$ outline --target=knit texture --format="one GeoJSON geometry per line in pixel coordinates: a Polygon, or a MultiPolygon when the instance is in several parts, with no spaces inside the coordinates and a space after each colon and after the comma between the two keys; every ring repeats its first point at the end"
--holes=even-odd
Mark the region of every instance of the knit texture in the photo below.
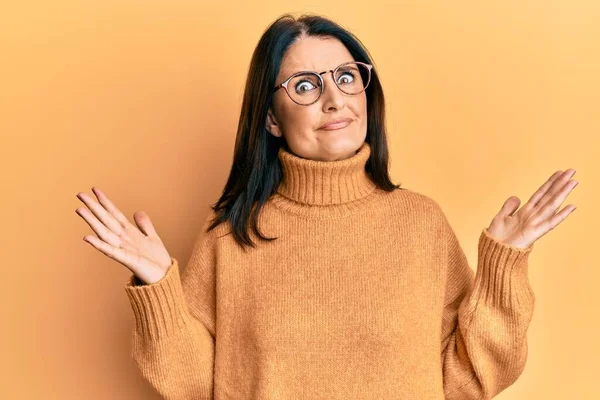
{"type": "Polygon", "coordinates": [[[263,243],[250,231],[258,247],[242,249],[234,240],[226,223],[209,232],[204,232],[215,212],[210,210],[194,245],[188,264],[181,270],[175,257],[164,278],[152,284],[141,284],[133,274],[124,286],[134,313],[132,356],[143,376],[165,399],[267,400],[314,399],[340,400],[379,399],[452,400],[489,399],[511,385],[524,370],[527,354],[527,331],[536,301],[528,280],[528,256],[533,247],[517,248],[494,239],[484,227],[479,238],[477,269],[474,273],[445,214],[432,198],[408,189],[385,192],[374,184],[364,169],[372,151],[367,142],[348,159],[328,162],[301,158],[283,148],[278,153],[284,173],[283,182],[259,213],[259,231],[278,240],[263,243]]]}

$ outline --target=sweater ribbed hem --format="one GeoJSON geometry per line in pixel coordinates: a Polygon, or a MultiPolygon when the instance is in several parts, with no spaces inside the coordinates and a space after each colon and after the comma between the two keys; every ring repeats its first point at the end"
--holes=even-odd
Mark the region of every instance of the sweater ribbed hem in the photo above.
{"type": "Polygon", "coordinates": [[[478,251],[478,266],[475,278],[474,293],[478,299],[478,303],[486,303],[496,306],[513,309],[528,308],[534,303],[535,297],[530,285],[528,274],[528,258],[535,244],[525,248],[519,248],[500,241],[490,235],[487,229],[483,229],[479,238],[478,251]]]}
{"type": "Polygon", "coordinates": [[[152,339],[165,338],[180,329],[190,318],[182,289],[179,266],[177,260],[171,256],[172,263],[164,277],[160,280],[150,284],[136,285],[136,278],[133,274],[124,286],[134,313],[136,332],[140,335],[152,339]]]}

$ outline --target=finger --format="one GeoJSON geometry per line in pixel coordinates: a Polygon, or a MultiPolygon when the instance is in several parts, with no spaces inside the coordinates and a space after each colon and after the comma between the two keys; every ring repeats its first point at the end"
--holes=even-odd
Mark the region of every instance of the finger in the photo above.
{"type": "Polygon", "coordinates": [[[131,223],[129,221],[126,217],[113,203],[106,195],[103,191],[96,187],[92,187],[92,190],[98,199],[99,202],[124,228],[131,223]]]}
{"type": "Polygon", "coordinates": [[[84,193],[78,193],[77,196],[93,213],[104,225],[118,236],[121,236],[124,228],[106,209],[91,197],[84,193]]]}
{"type": "Polygon", "coordinates": [[[141,231],[148,236],[154,237],[158,238],[156,231],[148,215],[142,211],[134,213],[134,220],[141,231]]]}
{"type": "Polygon", "coordinates": [[[567,184],[570,179],[576,172],[573,168],[569,168],[559,177],[554,181],[551,187],[544,195],[536,205],[536,208],[542,208],[547,203],[553,199],[556,194],[562,191],[565,184],[567,184]]]}
{"type": "Polygon", "coordinates": [[[549,231],[553,229],[559,224],[567,218],[576,208],[577,207],[571,204],[565,207],[551,218],[545,221],[547,221],[545,228],[549,231]]]}
{"type": "Polygon", "coordinates": [[[544,220],[549,218],[555,214],[557,209],[560,207],[570,193],[577,185],[579,181],[571,180],[566,183],[563,187],[561,191],[554,195],[551,200],[545,203],[539,210],[537,214],[540,219],[544,220]]]}
{"type": "Polygon", "coordinates": [[[100,238],[105,242],[111,245],[116,247],[120,247],[121,239],[113,232],[106,228],[106,226],[99,221],[88,209],[84,208],[77,208],[76,213],[81,216],[98,236],[100,238]]]}
{"type": "Polygon", "coordinates": [[[87,208],[79,208],[75,210],[90,226],[98,236],[101,239],[105,242],[115,247],[134,253],[138,253],[137,247],[130,243],[130,241],[126,234],[119,237],[113,232],[109,230],[102,224],[96,218],[87,208]]]}
{"type": "Polygon", "coordinates": [[[563,171],[558,170],[532,195],[526,204],[527,206],[532,208],[536,206],[536,205],[552,185],[557,178],[562,175],[563,171]]]}
{"type": "Polygon", "coordinates": [[[119,262],[130,269],[133,272],[137,272],[134,270],[138,270],[144,259],[137,254],[131,253],[123,249],[111,245],[91,235],[87,235],[82,239],[89,243],[95,248],[111,258],[119,262]]]}

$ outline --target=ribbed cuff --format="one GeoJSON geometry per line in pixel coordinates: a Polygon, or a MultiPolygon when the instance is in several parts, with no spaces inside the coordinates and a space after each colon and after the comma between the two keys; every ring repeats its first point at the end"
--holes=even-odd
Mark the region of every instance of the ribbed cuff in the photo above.
{"type": "Polygon", "coordinates": [[[479,238],[478,251],[478,267],[476,273],[474,291],[479,301],[501,307],[516,309],[523,307],[530,308],[533,304],[535,297],[530,285],[528,273],[528,258],[535,244],[533,244],[526,248],[519,248],[500,241],[491,236],[487,229],[483,229],[479,238]]]}
{"type": "Polygon", "coordinates": [[[126,283],[125,288],[134,313],[136,333],[150,339],[165,338],[180,329],[190,317],[182,288],[179,267],[177,260],[171,256],[172,263],[164,277],[157,282],[136,286],[136,278],[133,274],[126,283]]]}

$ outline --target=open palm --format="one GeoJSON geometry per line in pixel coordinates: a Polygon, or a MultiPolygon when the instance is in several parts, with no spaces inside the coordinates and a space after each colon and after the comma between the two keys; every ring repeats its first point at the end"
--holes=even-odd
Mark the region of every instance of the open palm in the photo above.
{"type": "Polygon", "coordinates": [[[487,230],[492,236],[500,241],[518,248],[528,248],[538,239],[554,228],[577,208],[572,204],[563,208],[560,212],[556,212],[568,195],[577,185],[579,181],[569,179],[577,172],[571,168],[563,172],[557,171],[534,193],[526,204],[517,211],[521,202],[518,197],[512,196],[507,199],[499,213],[495,216],[487,230]]]}
{"type": "Polygon", "coordinates": [[[171,258],[162,241],[157,234],[148,215],[142,211],[134,212],[134,220],[137,226],[132,224],[123,214],[108,198],[103,191],[93,186],[92,190],[96,196],[98,201],[84,193],[78,193],[77,197],[89,208],[77,208],[75,212],[84,219],[98,236],[88,235],[84,236],[84,240],[109,257],[119,262],[131,270],[138,278],[147,283],[153,283],[163,278],[171,263],[171,258]]]}

